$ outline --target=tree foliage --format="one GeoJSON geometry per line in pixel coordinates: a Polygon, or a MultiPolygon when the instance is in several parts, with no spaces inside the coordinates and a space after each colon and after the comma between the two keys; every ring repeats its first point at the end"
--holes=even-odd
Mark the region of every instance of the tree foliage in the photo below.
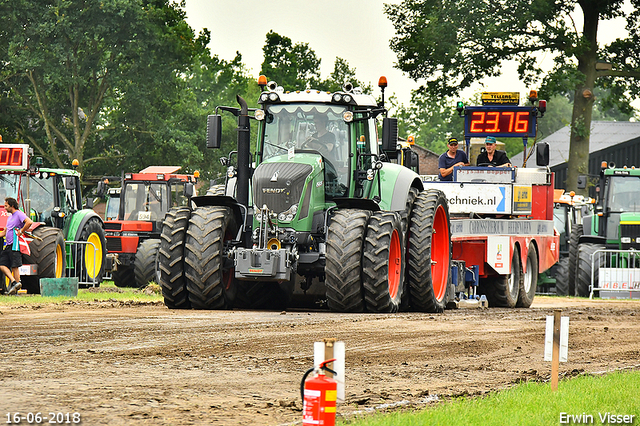
{"type": "Polygon", "coordinates": [[[151,164],[180,165],[186,172],[204,168],[204,176],[221,168],[204,146],[206,118],[218,104],[234,102],[236,93],[245,93],[250,85],[239,54],[230,62],[220,60],[209,52],[210,34],[206,29],[196,36],[185,20],[184,4],[170,0],[105,0],[98,2],[75,0],[0,0],[0,11],[4,19],[0,31],[0,125],[5,141],[29,143],[48,165],[67,168],[76,157],[84,177],[138,170],[151,164]]]}
{"type": "Polygon", "coordinates": [[[571,152],[567,185],[568,189],[575,189],[578,173],[586,172],[589,148],[589,132],[596,87],[605,87],[608,95],[602,100],[605,109],[615,106],[626,114],[631,113],[630,100],[638,97],[640,70],[640,17],[638,0],[631,1],[633,10],[626,14],[622,9],[623,0],[527,0],[516,2],[501,0],[490,2],[479,0],[405,0],[400,4],[385,5],[385,10],[398,32],[390,44],[398,56],[398,67],[416,80],[423,82],[422,90],[434,96],[451,96],[486,77],[501,75],[502,62],[513,59],[519,63],[518,71],[523,82],[530,85],[542,81],[540,96],[548,98],[557,94],[573,93],[571,152]],[[598,46],[597,39],[599,21],[625,17],[629,36],[604,46],[598,46]],[[554,67],[548,74],[539,68],[537,57],[547,55],[554,58],[554,67]],[[613,70],[596,70],[597,60],[606,60],[613,64],[613,70]],[[582,15],[582,28],[578,28],[578,14],[582,15]]]}

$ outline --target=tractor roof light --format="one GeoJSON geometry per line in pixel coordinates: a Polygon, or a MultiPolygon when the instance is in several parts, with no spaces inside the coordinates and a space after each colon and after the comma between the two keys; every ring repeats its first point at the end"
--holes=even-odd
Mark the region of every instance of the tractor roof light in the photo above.
{"type": "Polygon", "coordinates": [[[538,110],[543,116],[546,111],[547,107],[547,103],[546,100],[540,100],[538,103],[538,110]]]}
{"type": "Polygon", "coordinates": [[[262,91],[266,87],[267,83],[267,79],[265,75],[260,75],[258,79],[258,84],[262,91]]]}
{"type": "Polygon", "coordinates": [[[73,167],[76,168],[79,166],[79,161],[77,159],[73,159],[72,164],[73,167]]]}
{"type": "Polygon", "coordinates": [[[382,88],[386,88],[388,84],[385,76],[382,76],[379,78],[378,87],[382,88]]]}
{"type": "Polygon", "coordinates": [[[193,175],[196,181],[199,179],[200,175],[200,174],[199,170],[195,170],[193,173],[193,175]]]}
{"type": "Polygon", "coordinates": [[[607,167],[607,163],[606,161],[602,161],[601,164],[601,169],[606,169],[607,167]]]}
{"type": "Polygon", "coordinates": [[[414,145],[415,143],[415,141],[414,136],[408,136],[407,141],[410,145],[414,145]]]}

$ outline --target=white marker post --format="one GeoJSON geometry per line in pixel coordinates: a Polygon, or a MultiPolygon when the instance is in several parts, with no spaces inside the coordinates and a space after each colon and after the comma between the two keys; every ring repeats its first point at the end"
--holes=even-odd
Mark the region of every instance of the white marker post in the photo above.
{"type": "Polygon", "coordinates": [[[325,372],[325,375],[334,379],[337,383],[337,402],[343,402],[345,398],[345,345],[343,341],[336,341],[336,339],[323,339],[323,342],[314,342],[314,366],[317,367],[326,360],[335,358],[337,360],[327,364],[327,367],[336,372],[336,376],[334,376],[329,372],[325,372]]]}
{"type": "Polygon", "coordinates": [[[561,317],[561,310],[555,310],[553,316],[546,316],[546,322],[545,345],[544,361],[552,361],[551,384],[551,391],[557,390],[558,382],[559,362],[567,362],[568,354],[568,349],[569,317],[561,317]]]}

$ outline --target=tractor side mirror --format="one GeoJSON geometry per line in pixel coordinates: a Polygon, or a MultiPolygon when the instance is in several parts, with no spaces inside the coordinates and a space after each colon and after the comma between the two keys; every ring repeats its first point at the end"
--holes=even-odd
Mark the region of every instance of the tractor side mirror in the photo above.
{"type": "Polygon", "coordinates": [[[207,143],[207,148],[220,148],[221,144],[222,128],[221,119],[221,115],[209,115],[207,121],[207,133],[206,137],[207,143]]]}
{"type": "Polygon", "coordinates": [[[188,182],[184,184],[184,193],[186,197],[190,199],[194,194],[194,187],[193,183],[188,182]]]}
{"type": "Polygon", "coordinates": [[[549,166],[549,147],[548,143],[544,142],[538,142],[536,150],[536,164],[539,166],[549,166]]]}
{"type": "Polygon", "coordinates": [[[383,119],[382,140],[382,145],[381,149],[385,152],[390,152],[395,151],[398,143],[398,125],[397,118],[390,118],[386,117],[383,119]]]}
{"type": "Polygon", "coordinates": [[[94,205],[94,200],[92,199],[87,199],[84,208],[89,209],[93,209],[94,205]]]}
{"type": "Polygon", "coordinates": [[[585,175],[579,175],[577,179],[577,188],[580,189],[585,189],[587,184],[587,179],[585,175]]]}
{"type": "Polygon", "coordinates": [[[97,183],[96,196],[100,198],[104,198],[106,186],[104,182],[102,180],[97,183]]]}
{"type": "Polygon", "coordinates": [[[68,190],[75,190],[76,188],[76,184],[74,176],[64,177],[65,183],[65,189],[68,190]]]}
{"type": "Polygon", "coordinates": [[[415,167],[416,169],[419,165],[419,160],[418,155],[416,152],[412,151],[410,151],[410,167],[413,168],[415,167]]]}

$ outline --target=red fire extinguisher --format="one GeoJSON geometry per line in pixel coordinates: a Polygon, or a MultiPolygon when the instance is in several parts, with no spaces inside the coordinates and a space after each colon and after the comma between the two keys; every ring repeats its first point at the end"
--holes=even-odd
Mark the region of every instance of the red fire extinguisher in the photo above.
{"type": "Polygon", "coordinates": [[[303,426],[335,426],[337,392],[337,382],[331,378],[324,375],[324,371],[328,371],[335,375],[336,373],[325,365],[337,359],[331,359],[325,361],[320,364],[319,368],[311,368],[304,374],[301,384],[301,396],[303,400],[303,426]],[[314,378],[306,380],[307,376],[314,371],[318,374],[314,378]]]}

